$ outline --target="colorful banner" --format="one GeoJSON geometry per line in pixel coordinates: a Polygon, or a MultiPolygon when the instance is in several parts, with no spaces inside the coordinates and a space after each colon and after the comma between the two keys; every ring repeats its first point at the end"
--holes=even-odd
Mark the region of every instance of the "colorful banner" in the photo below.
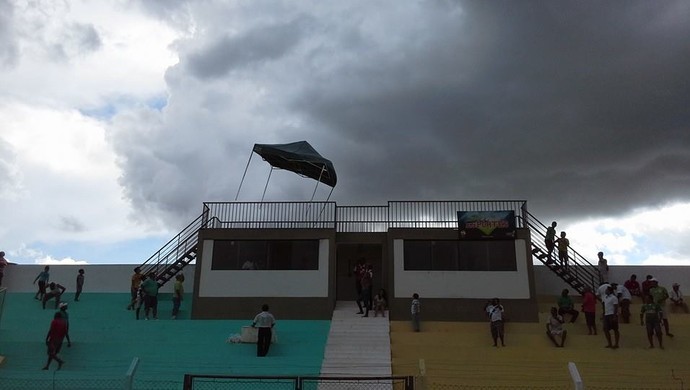
{"type": "Polygon", "coordinates": [[[515,219],[515,212],[511,210],[509,211],[457,211],[458,219],[459,239],[515,239],[515,232],[516,228],[515,219]]]}

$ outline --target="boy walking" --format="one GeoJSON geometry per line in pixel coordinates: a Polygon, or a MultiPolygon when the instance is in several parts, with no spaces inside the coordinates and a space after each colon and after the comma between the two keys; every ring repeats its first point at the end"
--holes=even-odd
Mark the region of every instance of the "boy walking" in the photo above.
{"type": "Polygon", "coordinates": [[[503,317],[504,309],[500,302],[499,298],[493,298],[486,308],[487,314],[490,320],[490,328],[493,341],[493,346],[497,348],[497,342],[500,337],[501,346],[505,346],[504,339],[504,328],[503,317]]]}
{"type": "Polygon", "coordinates": [[[56,355],[60,352],[63,340],[67,333],[67,325],[62,317],[62,313],[58,311],[54,314],[54,318],[51,323],[46,339],[48,359],[46,364],[43,368],[43,370],[48,370],[52,360],[56,360],[58,363],[58,369],[59,371],[65,362],[56,355]]]}

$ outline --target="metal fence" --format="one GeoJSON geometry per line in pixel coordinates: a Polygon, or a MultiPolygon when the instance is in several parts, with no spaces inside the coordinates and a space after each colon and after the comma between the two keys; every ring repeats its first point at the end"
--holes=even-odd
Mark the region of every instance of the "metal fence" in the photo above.
{"type": "Polygon", "coordinates": [[[523,227],[526,209],[526,200],[496,200],[494,201],[390,201],[386,206],[338,206],[332,202],[204,202],[204,213],[209,218],[217,218],[218,224],[211,227],[248,229],[259,228],[334,228],[339,232],[385,232],[390,228],[458,228],[457,211],[513,211],[516,216],[516,226],[523,227]]]}
{"type": "Polygon", "coordinates": [[[184,381],[184,390],[414,390],[415,378],[411,376],[399,377],[320,377],[261,377],[237,376],[200,375],[186,374],[184,381]]]}

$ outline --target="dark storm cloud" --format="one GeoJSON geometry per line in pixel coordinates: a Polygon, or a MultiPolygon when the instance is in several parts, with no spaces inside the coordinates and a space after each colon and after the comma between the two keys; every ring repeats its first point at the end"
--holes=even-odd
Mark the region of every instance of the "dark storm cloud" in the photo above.
{"type": "Polygon", "coordinates": [[[418,36],[405,48],[407,62],[347,63],[347,76],[337,77],[338,71],[321,77],[332,80],[329,84],[315,83],[296,102],[296,106],[339,137],[377,148],[371,155],[352,158],[352,149],[334,151],[341,177],[358,177],[356,187],[337,192],[339,197],[391,199],[418,197],[473,199],[519,198],[527,200],[546,214],[580,215],[623,212],[635,206],[653,205],[686,197],[690,186],[690,173],[681,169],[690,157],[689,110],[690,86],[686,70],[690,67],[690,54],[685,37],[690,36],[688,3],[608,3],[602,6],[585,3],[466,2],[456,24],[430,25],[426,36],[418,36]],[[481,34],[476,45],[466,36],[475,37],[481,34]],[[421,40],[430,45],[416,45],[421,40]]]}
{"type": "Polygon", "coordinates": [[[197,53],[191,54],[189,58],[189,67],[194,75],[201,78],[212,78],[222,76],[234,68],[239,68],[264,61],[276,60],[282,56],[298,43],[305,29],[305,24],[309,23],[309,19],[301,18],[283,23],[257,27],[237,36],[222,37],[197,53]]]}
{"type": "MultiPolygon", "coordinates": [[[[135,205],[172,214],[205,200],[233,200],[253,143],[282,143],[305,139],[334,163],[340,180],[331,198],[341,204],[380,204],[390,200],[523,199],[544,220],[624,213],[638,207],[690,200],[690,152],[689,75],[690,3],[682,1],[650,2],[549,2],[447,1],[304,5],[305,10],[250,5],[231,24],[180,44],[180,63],[166,74],[171,97],[160,121],[160,129],[130,143],[118,135],[118,152],[126,162],[123,183],[135,205]],[[218,178],[217,164],[228,168],[218,178]]],[[[276,200],[308,200],[312,192],[290,175],[275,174],[268,192],[276,200]]],[[[203,30],[203,14],[223,21],[222,10],[195,10],[192,2],[190,12],[203,30]]],[[[256,161],[247,179],[261,190],[267,173],[256,161]]],[[[130,128],[147,128],[147,120],[130,128]]]]}

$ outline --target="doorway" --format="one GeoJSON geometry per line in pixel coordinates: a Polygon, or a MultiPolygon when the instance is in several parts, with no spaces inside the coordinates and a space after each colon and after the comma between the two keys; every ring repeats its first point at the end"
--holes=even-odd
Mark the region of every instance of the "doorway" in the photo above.
{"type": "Polygon", "coordinates": [[[372,290],[375,295],[381,288],[385,288],[385,277],[383,267],[383,251],[382,244],[378,243],[368,243],[364,244],[352,243],[342,243],[337,245],[336,254],[336,299],[342,301],[353,301],[357,299],[356,284],[355,276],[353,271],[359,259],[363,259],[367,264],[371,264],[373,268],[373,281],[372,290]]]}

